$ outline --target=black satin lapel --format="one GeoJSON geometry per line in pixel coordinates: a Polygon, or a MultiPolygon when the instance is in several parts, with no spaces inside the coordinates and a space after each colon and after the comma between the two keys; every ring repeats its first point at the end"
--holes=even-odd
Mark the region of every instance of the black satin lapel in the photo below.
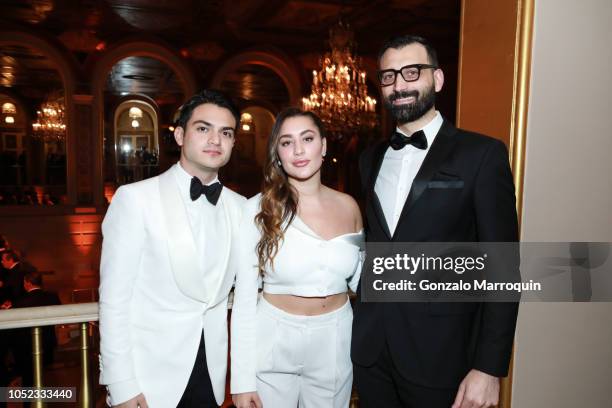
{"type": "Polygon", "coordinates": [[[369,186],[368,199],[372,205],[373,209],[378,221],[390,241],[391,238],[391,234],[381,206],[380,201],[375,191],[376,180],[383,162],[384,156],[389,146],[388,142],[383,142],[375,148],[373,154],[372,167],[369,180],[369,186]]]}
{"type": "Polygon", "coordinates": [[[404,205],[395,232],[397,232],[402,221],[412,207],[420,197],[426,188],[428,183],[434,174],[442,164],[455,143],[455,138],[456,128],[451,124],[445,120],[422,164],[412,184],[411,189],[404,205]]]}
{"type": "Polygon", "coordinates": [[[374,191],[372,202],[373,208],[376,215],[378,219],[378,221],[382,228],[388,239],[391,240],[392,236],[390,232],[388,224],[384,215],[380,201],[376,193],[374,191]]]}

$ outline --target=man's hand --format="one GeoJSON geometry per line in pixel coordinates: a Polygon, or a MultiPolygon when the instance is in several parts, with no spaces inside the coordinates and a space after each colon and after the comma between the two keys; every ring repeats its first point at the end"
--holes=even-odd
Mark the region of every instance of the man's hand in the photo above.
{"type": "Polygon", "coordinates": [[[232,400],[236,408],[263,408],[263,405],[261,401],[256,392],[245,392],[247,393],[233,394],[232,396],[232,400]]]}
{"type": "Polygon", "coordinates": [[[115,408],[148,408],[148,405],[144,396],[141,392],[140,394],[139,394],[135,397],[125,402],[118,405],[112,406],[115,408]]]}
{"type": "Polygon", "coordinates": [[[500,383],[498,378],[477,370],[472,369],[466,376],[459,386],[458,392],[454,402],[451,408],[484,408],[493,407],[498,404],[499,396],[500,383]]]}

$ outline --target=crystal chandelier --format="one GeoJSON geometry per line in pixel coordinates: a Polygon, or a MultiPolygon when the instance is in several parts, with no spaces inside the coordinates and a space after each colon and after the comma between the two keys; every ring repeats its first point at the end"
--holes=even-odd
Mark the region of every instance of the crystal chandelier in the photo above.
{"type": "Polygon", "coordinates": [[[367,129],[376,126],[377,122],[375,109],[376,105],[376,100],[367,94],[366,73],[362,68],[360,58],[353,55],[354,41],[354,35],[349,26],[340,20],[337,26],[330,29],[330,37],[329,44],[332,50],[321,57],[319,64],[321,68],[313,71],[313,80],[310,97],[302,99],[303,108],[312,111],[318,115],[325,124],[329,133],[337,139],[341,139],[343,134],[349,134],[361,129],[367,129]]]}
{"type": "Polygon", "coordinates": [[[64,139],[66,127],[65,122],[65,109],[62,97],[54,96],[50,96],[45,102],[41,104],[40,110],[37,111],[37,118],[36,122],[32,124],[34,136],[43,140],[46,142],[55,141],[60,141],[64,139]]]}

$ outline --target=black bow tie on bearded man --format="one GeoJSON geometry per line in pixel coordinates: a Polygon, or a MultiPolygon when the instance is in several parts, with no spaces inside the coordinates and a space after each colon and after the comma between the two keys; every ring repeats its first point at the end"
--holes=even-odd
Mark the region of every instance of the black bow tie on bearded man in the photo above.
{"type": "Polygon", "coordinates": [[[428,144],[426,137],[423,131],[419,130],[410,136],[406,136],[401,133],[396,131],[392,135],[390,139],[390,146],[395,150],[400,150],[408,144],[412,145],[417,148],[423,150],[427,148],[428,144]]]}
{"type": "Polygon", "coordinates": [[[199,178],[194,176],[191,180],[190,189],[190,196],[192,201],[197,200],[201,195],[205,195],[207,199],[212,205],[216,205],[220,196],[222,190],[222,186],[220,182],[216,182],[212,184],[208,185],[203,185],[199,178]]]}

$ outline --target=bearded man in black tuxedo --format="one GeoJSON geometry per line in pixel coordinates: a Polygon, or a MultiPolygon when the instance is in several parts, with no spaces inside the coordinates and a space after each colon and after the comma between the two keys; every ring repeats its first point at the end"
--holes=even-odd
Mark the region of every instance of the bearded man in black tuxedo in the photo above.
{"type": "MultiPolygon", "coordinates": [[[[519,239],[513,180],[505,145],[496,139],[455,128],[435,108],[435,94],[442,89],[444,78],[435,50],[424,38],[413,36],[401,36],[386,42],[379,55],[379,79],[385,104],[397,121],[397,129],[391,138],[365,151],[360,159],[360,174],[366,195],[366,234],[368,242],[515,242],[519,239]]],[[[518,310],[518,303],[384,303],[362,302],[360,286],[355,309],[352,343],[355,380],[362,407],[458,408],[489,407],[496,405],[499,397],[499,378],[507,376],[518,310]]],[[[363,274],[372,274],[371,270],[364,269],[363,274]]]]}

